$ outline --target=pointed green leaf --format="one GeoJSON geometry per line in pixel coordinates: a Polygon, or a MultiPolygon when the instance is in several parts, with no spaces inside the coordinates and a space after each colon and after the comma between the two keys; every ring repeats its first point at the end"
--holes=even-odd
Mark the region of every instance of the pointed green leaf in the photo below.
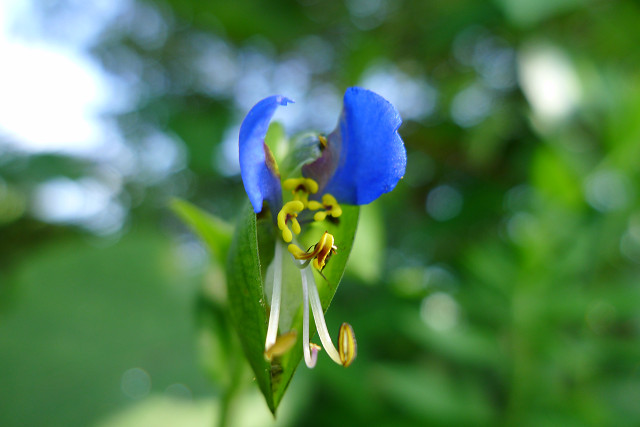
{"type": "MultiPolygon", "coordinates": [[[[276,239],[279,235],[270,215],[266,214],[255,215],[248,203],[239,218],[229,255],[227,271],[229,301],[233,321],[240,337],[244,352],[254,371],[255,377],[269,407],[274,414],[284,395],[294,373],[302,358],[302,347],[301,340],[302,332],[301,301],[292,308],[298,312],[293,317],[292,329],[298,331],[298,341],[289,352],[267,363],[264,357],[264,348],[270,309],[268,303],[270,296],[266,296],[264,291],[267,268],[273,259],[276,239]]],[[[334,235],[338,253],[333,256],[323,272],[327,280],[316,274],[316,282],[324,310],[326,311],[334,295],[344,271],[354,238],[358,220],[359,208],[354,206],[343,206],[343,215],[337,220],[311,224],[311,230],[300,237],[301,244],[314,244],[325,230],[334,235]]],[[[284,293],[295,290],[290,287],[300,286],[300,271],[296,268],[283,268],[283,306],[288,298],[284,293]]],[[[290,260],[293,266],[294,261],[289,254],[284,253],[285,263],[290,260]]]]}
{"type": "Polygon", "coordinates": [[[225,265],[232,236],[233,227],[224,221],[206,212],[186,201],[179,199],[173,199],[170,206],[174,213],[180,217],[207,245],[222,267],[225,265]]]}
{"type": "Polygon", "coordinates": [[[263,277],[262,268],[258,251],[258,228],[256,217],[250,205],[246,204],[240,215],[236,228],[236,232],[230,248],[227,270],[227,281],[229,301],[232,320],[238,333],[245,354],[255,374],[258,385],[265,397],[270,410],[274,413],[276,408],[273,399],[271,383],[271,366],[264,358],[263,354],[266,335],[268,316],[268,311],[263,294],[263,277]]]}

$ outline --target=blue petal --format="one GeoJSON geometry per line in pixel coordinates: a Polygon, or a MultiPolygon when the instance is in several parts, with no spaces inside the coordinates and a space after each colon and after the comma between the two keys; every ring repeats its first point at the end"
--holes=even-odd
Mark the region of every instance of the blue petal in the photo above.
{"type": "Polygon", "coordinates": [[[271,162],[267,162],[267,148],[264,141],[270,121],[277,108],[281,105],[285,106],[293,101],[285,97],[276,95],[264,99],[257,103],[248,113],[241,125],[239,136],[239,159],[242,179],[246,191],[255,213],[261,212],[264,200],[269,203],[272,210],[277,210],[282,203],[282,196],[279,176],[275,165],[271,162]]]}
{"type": "Polygon", "coordinates": [[[396,131],[402,122],[398,112],[393,105],[376,93],[357,87],[351,87],[345,92],[343,111],[336,129],[328,138],[329,146],[315,165],[309,165],[305,172],[315,176],[321,181],[327,181],[322,193],[331,193],[339,202],[358,205],[369,204],[381,195],[394,189],[397,183],[404,175],[406,167],[406,151],[402,140],[396,131]],[[319,168],[333,169],[325,180],[319,168]]]}

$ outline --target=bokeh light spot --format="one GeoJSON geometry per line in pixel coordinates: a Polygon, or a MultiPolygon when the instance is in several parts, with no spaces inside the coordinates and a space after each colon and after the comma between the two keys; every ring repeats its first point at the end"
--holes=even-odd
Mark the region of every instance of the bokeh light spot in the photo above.
{"type": "Polygon", "coordinates": [[[449,294],[442,292],[436,292],[423,299],[421,305],[420,314],[423,321],[430,327],[436,331],[443,332],[451,330],[458,324],[459,314],[459,308],[457,303],[449,294]]]}
{"type": "Polygon", "coordinates": [[[430,191],[427,197],[426,206],[426,210],[432,217],[438,221],[447,221],[457,216],[461,211],[463,203],[463,198],[461,193],[456,189],[448,185],[441,185],[430,191]]]}
{"type": "Polygon", "coordinates": [[[518,58],[520,84],[535,113],[542,119],[550,121],[556,121],[565,117],[574,110],[580,98],[581,92],[580,83],[571,63],[564,53],[555,47],[545,46],[532,46],[523,48],[518,58]]]}
{"type": "Polygon", "coordinates": [[[624,175],[616,170],[603,170],[594,173],[586,179],[585,190],[587,200],[591,206],[598,210],[603,212],[619,210],[627,206],[630,200],[630,184],[624,175]]]}
{"type": "Polygon", "coordinates": [[[482,122],[491,112],[493,105],[493,96],[491,92],[481,84],[474,83],[459,92],[453,99],[451,106],[451,116],[454,122],[460,126],[466,128],[474,126],[482,122]]]}
{"type": "Polygon", "coordinates": [[[166,394],[172,397],[189,400],[192,399],[192,393],[190,389],[184,384],[177,383],[169,386],[164,390],[166,394]]]}
{"type": "Polygon", "coordinates": [[[121,388],[124,394],[130,398],[135,399],[139,399],[148,395],[151,389],[151,377],[146,371],[140,368],[133,368],[124,372],[121,379],[121,388]]]}

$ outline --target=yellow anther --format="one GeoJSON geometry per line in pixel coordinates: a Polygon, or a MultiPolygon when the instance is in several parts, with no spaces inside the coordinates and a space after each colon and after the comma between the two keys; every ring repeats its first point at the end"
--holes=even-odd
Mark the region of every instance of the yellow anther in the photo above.
{"type": "Polygon", "coordinates": [[[304,191],[311,194],[315,194],[318,190],[318,185],[313,179],[309,178],[291,178],[284,181],[282,185],[285,190],[296,192],[297,191],[304,191]]]}
{"type": "Polygon", "coordinates": [[[283,189],[291,191],[294,196],[294,200],[302,202],[305,208],[307,206],[309,194],[316,194],[318,190],[318,186],[317,182],[312,179],[308,178],[292,178],[284,181],[282,185],[283,189]]]}
{"type": "Polygon", "coordinates": [[[308,204],[308,208],[311,210],[315,210],[324,209],[324,211],[316,212],[314,216],[314,221],[320,221],[324,220],[327,216],[331,216],[337,218],[342,215],[342,210],[336,199],[330,194],[325,194],[322,198],[322,203],[315,201],[310,201],[308,204]]]}
{"type": "Polygon", "coordinates": [[[301,249],[296,245],[292,243],[288,247],[288,251],[293,255],[295,259],[301,260],[305,260],[310,259],[314,256],[313,252],[309,253],[301,249]]]}
{"type": "Polygon", "coordinates": [[[269,349],[265,350],[264,354],[265,360],[270,361],[275,357],[280,356],[284,354],[290,350],[294,345],[297,338],[297,334],[295,330],[293,330],[288,332],[277,337],[275,342],[269,349]]]}
{"type": "Polygon", "coordinates": [[[298,260],[308,260],[313,259],[313,266],[320,271],[323,270],[332,254],[337,253],[337,248],[334,244],[334,237],[330,233],[325,232],[317,244],[313,248],[311,252],[304,251],[294,244],[290,244],[288,247],[289,252],[298,260]]]}
{"type": "Polygon", "coordinates": [[[343,366],[348,367],[355,359],[357,355],[357,344],[353,328],[347,323],[343,323],[340,328],[338,342],[338,352],[343,366]]]}
{"type": "Polygon", "coordinates": [[[301,232],[301,228],[297,218],[297,214],[304,209],[303,203],[299,201],[291,201],[286,203],[278,214],[277,219],[278,228],[282,231],[282,237],[285,242],[291,242],[293,237],[292,232],[287,226],[287,222],[291,221],[291,228],[295,234],[299,234],[301,232]]]}
{"type": "Polygon", "coordinates": [[[322,136],[324,135],[319,135],[318,138],[320,142],[322,149],[325,149],[327,146],[328,145],[326,137],[322,136]]]}

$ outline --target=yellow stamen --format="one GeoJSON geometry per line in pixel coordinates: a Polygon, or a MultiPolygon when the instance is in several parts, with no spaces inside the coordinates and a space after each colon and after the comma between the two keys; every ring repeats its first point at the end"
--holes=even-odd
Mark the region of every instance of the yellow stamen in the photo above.
{"type": "Polygon", "coordinates": [[[320,142],[322,149],[325,149],[328,145],[326,137],[322,135],[319,135],[318,138],[320,142]]]}
{"type": "Polygon", "coordinates": [[[319,212],[315,213],[314,218],[315,221],[320,221],[324,220],[327,216],[331,216],[337,218],[342,215],[342,210],[336,199],[330,194],[325,194],[322,198],[322,203],[315,201],[310,201],[308,204],[308,208],[311,210],[315,210],[324,209],[324,211],[319,212]]]}
{"type": "Polygon", "coordinates": [[[289,244],[288,248],[289,252],[293,255],[295,259],[301,260],[305,260],[313,258],[316,254],[314,252],[308,253],[298,247],[297,245],[293,244],[289,244]]]}
{"type": "Polygon", "coordinates": [[[285,242],[291,242],[293,237],[292,232],[287,226],[287,222],[291,221],[291,228],[295,234],[299,234],[301,232],[301,228],[297,218],[297,214],[304,209],[303,203],[299,201],[291,201],[286,203],[278,214],[277,219],[278,228],[282,231],[282,237],[285,242]]]}
{"type": "Polygon", "coordinates": [[[355,359],[357,355],[357,345],[354,332],[352,327],[347,323],[343,323],[340,328],[339,332],[338,345],[338,352],[342,363],[344,367],[348,367],[355,359]]]}
{"type": "Polygon", "coordinates": [[[275,342],[269,349],[265,350],[264,354],[265,360],[270,361],[275,357],[281,356],[290,350],[294,345],[297,339],[297,332],[294,330],[288,332],[277,337],[275,342]]]}
{"type": "Polygon", "coordinates": [[[284,181],[282,185],[283,189],[291,191],[294,196],[294,200],[302,202],[306,209],[308,202],[308,198],[310,194],[315,194],[318,190],[318,186],[317,182],[312,179],[308,178],[291,178],[284,181]]]}
{"type": "Polygon", "coordinates": [[[298,260],[306,260],[313,259],[313,266],[320,271],[323,270],[331,255],[337,253],[337,248],[334,244],[334,236],[327,232],[326,231],[315,246],[314,244],[313,250],[309,252],[304,251],[294,244],[290,244],[288,247],[289,252],[298,260]]]}

